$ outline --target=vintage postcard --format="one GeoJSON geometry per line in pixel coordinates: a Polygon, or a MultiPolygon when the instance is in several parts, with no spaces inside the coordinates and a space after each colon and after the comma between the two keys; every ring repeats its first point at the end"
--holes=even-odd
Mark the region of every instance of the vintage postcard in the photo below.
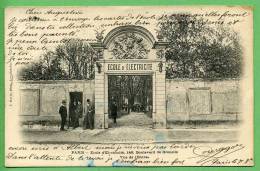
{"type": "Polygon", "coordinates": [[[254,166],[253,149],[253,12],[250,7],[234,6],[151,6],[89,7],[9,7],[5,9],[5,163],[7,167],[42,166],[254,166]]]}

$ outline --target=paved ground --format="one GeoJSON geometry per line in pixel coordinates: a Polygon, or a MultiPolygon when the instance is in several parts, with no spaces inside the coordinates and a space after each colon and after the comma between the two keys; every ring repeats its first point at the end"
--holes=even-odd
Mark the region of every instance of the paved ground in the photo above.
{"type": "Polygon", "coordinates": [[[148,117],[147,115],[143,113],[138,113],[134,112],[127,115],[125,115],[117,119],[117,124],[113,124],[112,120],[109,120],[109,128],[121,127],[136,128],[152,128],[152,118],[148,117]]]}
{"type": "Polygon", "coordinates": [[[39,126],[35,125],[33,127],[29,128],[24,127],[22,132],[24,141],[30,143],[143,143],[166,142],[175,142],[173,143],[184,142],[190,143],[195,142],[213,142],[217,143],[222,142],[232,142],[236,140],[238,132],[234,129],[152,129],[152,119],[142,113],[131,113],[131,114],[120,117],[117,121],[116,125],[112,123],[112,120],[110,120],[109,125],[109,129],[82,130],[82,128],[73,129],[75,130],[70,129],[64,132],[59,131],[58,126],[48,127],[39,126]]]}

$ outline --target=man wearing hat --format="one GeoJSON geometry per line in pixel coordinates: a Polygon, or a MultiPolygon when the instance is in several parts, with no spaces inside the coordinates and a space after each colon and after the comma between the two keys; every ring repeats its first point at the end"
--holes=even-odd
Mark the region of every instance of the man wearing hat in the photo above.
{"type": "Polygon", "coordinates": [[[61,117],[61,124],[60,131],[66,131],[64,128],[64,127],[66,123],[67,114],[66,101],[64,100],[62,100],[62,104],[59,109],[59,113],[61,117]]]}
{"type": "Polygon", "coordinates": [[[112,104],[111,105],[111,115],[113,119],[114,124],[117,124],[116,120],[117,116],[117,106],[116,101],[113,100],[112,104]]]}

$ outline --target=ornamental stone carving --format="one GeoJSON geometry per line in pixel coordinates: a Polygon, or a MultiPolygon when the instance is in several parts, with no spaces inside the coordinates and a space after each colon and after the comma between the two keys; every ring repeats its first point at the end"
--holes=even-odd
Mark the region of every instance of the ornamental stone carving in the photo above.
{"type": "Polygon", "coordinates": [[[163,59],[165,55],[165,50],[163,49],[158,49],[156,53],[157,58],[159,59],[163,59]]]}
{"type": "Polygon", "coordinates": [[[145,39],[144,39],[140,36],[132,32],[128,32],[117,37],[113,42],[110,50],[112,53],[112,58],[115,59],[146,59],[148,56],[149,51],[146,44],[145,39]]]}

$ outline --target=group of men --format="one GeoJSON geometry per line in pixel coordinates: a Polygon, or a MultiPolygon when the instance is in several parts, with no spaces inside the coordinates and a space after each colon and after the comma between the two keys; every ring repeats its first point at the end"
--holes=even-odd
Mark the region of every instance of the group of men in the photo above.
{"type": "MultiPolygon", "coordinates": [[[[92,107],[89,99],[87,99],[87,102],[84,113],[83,115],[83,107],[80,101],[74,101],[70,107],[70,113],[68,127],[71,126],[75,129],[75,128],[79,127],[79,118],[82,118],[83,116],[83,124],[82,122],[83,129],[93,129],[94,127],[94,111],[93,107],[92,107]]],[[[61,125],[60,129],[61,131],[65,131],[66,129],[64,128],[66,124],[67,120],[67,109],[66,100],[62,100],[62,104],[59,109],[59,113],[61,117],[61,125]]]]}

